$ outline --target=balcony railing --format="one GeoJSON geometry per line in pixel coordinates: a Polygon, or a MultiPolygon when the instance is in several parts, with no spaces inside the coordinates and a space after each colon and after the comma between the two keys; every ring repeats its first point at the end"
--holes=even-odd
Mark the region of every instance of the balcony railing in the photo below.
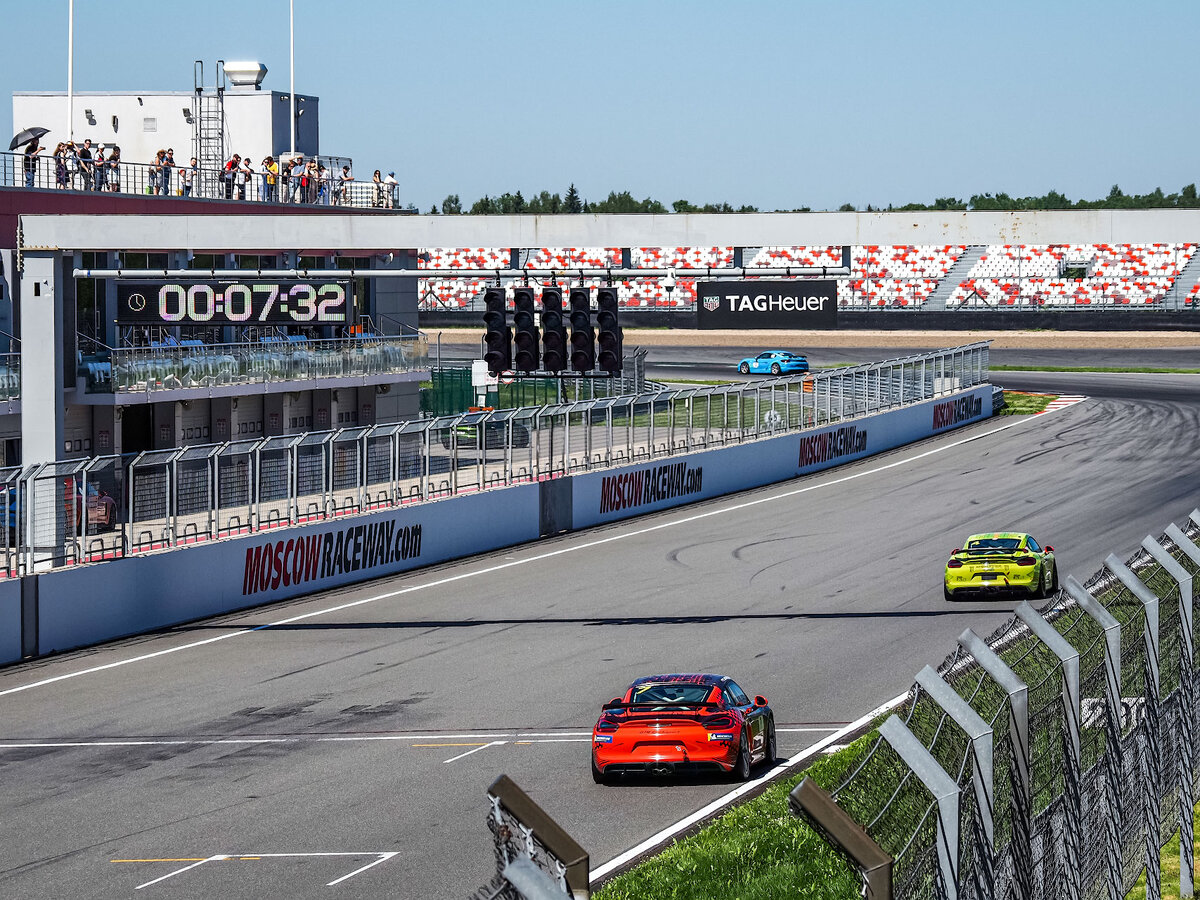
{"type": "Polygon", "coordinates": [[[195,169],[188,184],[181,173],[187,162],[179,158],[174,167],[163,168],[140,162],[106,160],[101,164],[81,165],[78,160],[60,160],[46,152],[35,156],[28,170],[24,153],[0,152],[0,186],[133,195],[153,195],[252,202],[267,202],[280,205],[307,205],[386,209],[409,214],[416,212],[412,207],[401,208],[398,185],[355,179],[346,181],[330,170],[321,177],[308,178],[297,171],[290,176],[264,174],[257,168],[251,173],[234,174],[218,169],[195,169]]]}
{"type": "Polygon", "coordinates": [[[20,353],[0,354],[0,401],[7,401],[19,398],[20,394],[20,353]]]}
{"type": "Polygon", "coordinates": [[[177,346],[111,349],[82,357],[80,369],[88,393],[134,393],[271,382],[319,380],[323,378],[365,376],[409,372],[428,368],[428,344],[425,336],[358,335],[348,339],[310,340],[302,337],[266,338],[257,343],[205,344],[198,341],[183,341],[177,346]]]}

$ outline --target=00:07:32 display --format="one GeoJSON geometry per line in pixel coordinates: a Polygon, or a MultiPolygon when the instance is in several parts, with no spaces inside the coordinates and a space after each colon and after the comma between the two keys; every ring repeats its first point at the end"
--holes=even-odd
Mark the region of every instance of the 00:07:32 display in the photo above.
{"type": "Polygon", "coordinates": [[[345,288],[339,284],[299,284],[284,286],[264,284],[230,284],[222,291],[216,291],[210,285],[198,284],[189,287],[179,284],[162,285],[158,293],[159,316],[165,322],[181,322],[186,319],[196,322],[208,322],[216,316],[231,322],[244,322],[252,319],[262,322],[288,317],[291,321],[330,324],[345,323],[345,288]]]}

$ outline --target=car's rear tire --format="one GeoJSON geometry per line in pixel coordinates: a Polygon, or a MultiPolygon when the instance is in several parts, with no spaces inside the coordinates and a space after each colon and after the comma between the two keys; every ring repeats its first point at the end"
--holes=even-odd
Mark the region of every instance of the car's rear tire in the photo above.
{"type": "Polygon", "coordinates": [[[955,600],[954,594],[948,587],[944,585],[943,588],[944,599],[951,602],[955,600]]]}
{"type": "Polygon", "coordinates": [[[730,774],[731,780],[738,782],[747,782],[751,776],[751,753],[748,733],[743,731],[740,742],[737,760],[730,774]]]}
{"type": "Polygon", "coordinates": [[[749,374],[750,370],[749,364],[744,362],[739,365],[738,371],[742,374],[749,374]]]}
{"type": "Polygon", "coordinates": [[[1046,572],[1043,569],[1039,574],[1037,585],[1032,591],[1032,596],[1036,599],[1045,599],[1048,593],[1045,581],[1046,572]]]}
{"type": "Polygon", "coordinates": [[[777,363],[773,363],[770,370],[772,374],[777,376],[781,374],[781,366],[777,363]]]}
{"type": "Polygon", "coordinates": [[[597,784],[606,784],[610,783],[610,776],[605,773],[597,767],[594,757],[591,761],[591,770],[593,781],[597,784]]]}
{"type": "Polygon", "coordinates": [[[1051,586],[1050,590],[1052,594],[1057,594],[1059,590],[1059,582],[1057,572],[1057,567],[1055,564],[1052,570],[1051,586]]]}
{"type": "Polygon", "coordinates": [[[764,761],[767,769],[773,768],[777,757],[777,742],[775,722],[773,716],[769,723],[767,740],[764,757],[764,761]]]}

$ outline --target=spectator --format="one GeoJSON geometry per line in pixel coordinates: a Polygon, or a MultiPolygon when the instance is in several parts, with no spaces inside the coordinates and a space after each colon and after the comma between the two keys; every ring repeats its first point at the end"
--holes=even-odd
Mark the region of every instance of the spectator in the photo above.
{"type": "Polygon", "coordinates": [[[348,201],[349,183],[353,181],[353,176],[349,165],[343,165],[341,172],[337,179],[334,199],[335,205],[342,205],[348,201]]]}
{"type": "Polygon", "coordinates": [[[93,160],[91,150],[91,138],[84,140],[82,147],[77,152],[77,160],[79,172],[82,176],[82,186],[84,190],[91,190],[94,178],[93,160]]]}
{"type": "Polygon", "coordinates": [[[103,191],[107,182],[108,169],[107,160],[105,156],[105,145],[101,143],[97,145],[95,156],[93,161],[94,175],[94,189],[97,191],[103,191]]]}
{"type": "Polygon", "coordinates": [[[329,205],[329,176],[325,166],[320,163],[317,168],[317,200],[318,204],[325,205],[329,205]]]}
{"type": "Polygon", "coordinates": [[[54,160],[56,189],[66,189],[68,185],[68,170],[66,156],[66,144],[63,142],[59,142],[53,152],[52,156],[54,160]]]}
{"type": "Polygon", "coordinates": [[[395,178],[394,171],[390,171],[384,181],[386,192],[386,202],[385,204],[387,208],[394,208],[396,203],[397,197],[398,182],[395,178]]]}
{"type": "Polygon", "coordinates": [[[225,199],[233,199],[234,186],[236,174],[240,166],[241,159],[239,154],[233,154],[229,161],[225,164],[223,173],[224,189],[225,199]]]}
{"type": "Polygon", "coordinates": [[[317,201],[318,187],[318,173],[316,159],[308,161],[305,171],[305,193],[304,202],[308,204],[313,204],[317,201]]]}
{"type": "Polygon", "coordinates": [[[176,167],[176,163],[173,154],[173,148],[168,148],[162,162],[162,172],[161,193],[164,195],[171,195],[171,183],[172,169],[176,167]]]}
{"type": "Polygon", "coordinates": [[[260,199],[266,202],[271,202],[274,198],[275,174],[278,171],[272,156],[269,155],[263,159],[260,167],[261,179],[261,184],[260,199]]]}
{"type": "Polygon", "coordinates": [[[155,158],[150,167],[148,174],[149,182],[148,193],[152,194],[158,194],[161,181],[162,165],[165,155],[165,150],[160,149],[156,153],[155,158]]]}
{"type": "Polygon", "coordinates": [[[372,206],[377,207],[382,207],[383,201],[384,185],[381,176],[380,170],[375,170],[372,179],[374,186],[374,190],[372,206]]]}
{"type": "Polygon", "coordinates": [[[25,183],[25,188],[33,188],[38,164],[37,151],[42,149],[36,139],[29,143],[25,151],[23,160],[25,183]]]}
{"type": "Polygon", "coordinates": [[[297,156],[293,162],[292,167],[291,190],[291,202],[296,203],[302,202],[306,185],[304,176],[306,171],[304,159],[302,156],[297,156]]]}
{"type": "Polygon", "coordinates": [[[76,185],[76,179],[80,171],[80,160],[77,151],[76,146],[73,141],[68,141],[65,150],[65,157],[68,176],[68,184],[71,189],[75,189],[76,185]]]}
{"type": "Polygon", "coordinates": [[[198,171],[198,165],[197,160],[194,156],[190,161],[189,165],[179,167],[179,176],[182,197],[191,197],[193,194],[195,179],[198,171]]]}
{"type": "Polygon", "coordinates": [[[235,158],[239,158],[239,165],[234,173],[236,189],[236,199],[245,201],[246,197],[246,190],[247,182],[252,180],[253,173],[249,163],[248,157],[244,158],[235,155],[235,158]]]}
{"type": "Polygon", "coordinates": [[[116,192],[120,191],[121,173],[121,169],[120,150],[119,146],[115,145],[111,148],[108,159],[108,184],[111,191],[116,192]]]}

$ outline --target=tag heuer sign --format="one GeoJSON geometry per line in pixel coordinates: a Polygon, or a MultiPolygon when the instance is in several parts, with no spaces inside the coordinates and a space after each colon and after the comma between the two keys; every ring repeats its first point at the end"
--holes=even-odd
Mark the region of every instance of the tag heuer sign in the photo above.
{"type": "Polygon", "coordinates": [[[701,329],[807,329],[836,327],[837,301],[836,282],[831,280],[761,280],[757,281],[711,281],[697,283],[697,327],[701,329]]]}

